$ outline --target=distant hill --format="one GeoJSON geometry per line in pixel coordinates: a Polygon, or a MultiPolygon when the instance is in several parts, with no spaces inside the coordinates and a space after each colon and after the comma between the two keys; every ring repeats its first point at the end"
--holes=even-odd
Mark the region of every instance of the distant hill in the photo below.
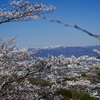
{"type": "MultiPolygon", "coordinates": [[[[58,56],[62,54],[68,57],[72,56],[73,54],[76,58],[77,57],[85,55],[97,57],[100,57],[100,55],[99,55],[92,51],[95,49],[100,49],[100,45],[96,45],[98,46],[89,46],[75,47],[66,47],[62,46],[53,48],[52,47],[46,48],[41,48],[37,55],[38,56],[43,57],[47,57],[49,55],[58,56]]],[[[34,48],[29,48],[29,50],[32,50],[34,48]]]]}

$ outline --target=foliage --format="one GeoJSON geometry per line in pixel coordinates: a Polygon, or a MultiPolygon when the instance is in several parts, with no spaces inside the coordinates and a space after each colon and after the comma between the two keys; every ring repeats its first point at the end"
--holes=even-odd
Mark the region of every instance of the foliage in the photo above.
{"type": "Polygon", "coordinates": [[[62,89],[61,89],[57,91],[56,94],[57,95],[62,95],[63,97],[63,99],[61,100],[68,100],[72,98],[72,94],[70,90],[62,89]]]}
{"type": "Polygon", "coordinates": [[[90,95],[86,93],[82,93],[79,98],[79,100],[98,100],[96,98],[92,97],[90,97],[90,95]]]}
{"type": "Polygon", "coordinates": [[[99,100],[99,99],[92,97],[90,97],[90,95],[86,93],[81,93],[74,91],[76,90],[71,90],[61,89],[57,91],[56,94],[57,95],[62,95],[64,97],[60,100],[72,100],[70,99],[75,100],[99,100]]]}
{"type": "Polygon", "coordinates": [[[96,79],[100,80],[100,76],[96,76],[96,79]]]}
{"type": "Polygon", "coordinates": [[[46,86],[51,86],[52,84],[47,81],[43,79],[38,78],[28,77],[27,80],[33,85],[46,86]]]}
{"type": "Polygon", "coordinates": [[[81,76],[83,77],[87,77],[86,73],[82,73],[81,76]]]}

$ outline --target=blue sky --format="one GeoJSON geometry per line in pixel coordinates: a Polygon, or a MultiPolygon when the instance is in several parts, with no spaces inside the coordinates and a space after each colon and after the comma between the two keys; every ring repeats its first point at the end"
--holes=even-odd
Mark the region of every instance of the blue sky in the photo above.
{"type": "MultiPolygon", "coordinates": [[[[0,27],[0,33],[3,37],[4,38],[14,37],[17,36],[16,42],[15,44],[20,47],[43,47],[52,45],[54,46],[58,45],[69,46],[80,46],[95,45],[99,45],[100,43],[100,41],[99,41],[96,39],[87,35],[87,34],[80,31],[76,29],[69,27],[65,27],[62,25],[42,19],[38,19],[36,20],[24,22],[18,22],[1,24],[0,27]]],[[[31,1],[40,2],[47,5],[52,5],[56,6],[56,10],[53,12],[45,14],[45,16],[53,19],[57,19],[62,21],[63,22],[72,24],[76,24],[81,27],[95,34],[96,34],[100,35],[100,0],[29,0],[31,1]]],[[[4,3],[8,3],[6,2],[10,0],[1,0],[0,2],[0,6],[4,3]]]]}

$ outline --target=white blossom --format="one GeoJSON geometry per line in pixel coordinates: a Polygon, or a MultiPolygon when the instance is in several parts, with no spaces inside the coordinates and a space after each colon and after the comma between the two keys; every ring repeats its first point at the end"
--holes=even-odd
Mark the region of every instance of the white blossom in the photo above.
{"type": "Polygon", "coordinates": [[[41,14],[55,10],[55,7],[51,5],[49,6],[43,5],[45,4],[35,2],[31,3],[30,1],[22,0],[12,0],[9,4],[9,6],[5,5],[4,4],[3,8],[0,8],[0,24],[7,22],[16,21],[20,21],[33,20],[39,18],[41,14]]]}

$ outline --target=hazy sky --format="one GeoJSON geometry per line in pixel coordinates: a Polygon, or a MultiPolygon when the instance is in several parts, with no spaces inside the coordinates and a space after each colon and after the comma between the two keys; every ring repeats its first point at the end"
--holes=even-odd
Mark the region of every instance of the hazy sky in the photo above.
{"type": "MultiPolygon", "coordinates": [[[[24,22],[18,22],[1,24],[0,27],[0,33],[3,37],[4,38],[12,37],[13,36],[17,36],[16,43],[14,43],[18,46],[23,47],[43,47],[52,45],[54,46],[58,45],[69,46],[81,46],[92,45],[96,45],[100,44],[100,41],[99,41],[96,39],[87,35],[87,34],[80,31],[76,29],[69,27],[65,27],[62,25],[42,19],[38,19],[36,20],[24,22]]],[[[56,6],[56,10],[53,12],[45,14],[45,16],[51,18],[60,20],[63,22],[72,24],[76,24],[81,27],[95,34],[96,34],[100,35],[100,0],[29,0],[31,1],[40,2],[47,5],[52,5],[56,6]]],[[[0,0],[0,6],[4,3],[8,3],[6,2],[10,0],[0,0]]]]}

